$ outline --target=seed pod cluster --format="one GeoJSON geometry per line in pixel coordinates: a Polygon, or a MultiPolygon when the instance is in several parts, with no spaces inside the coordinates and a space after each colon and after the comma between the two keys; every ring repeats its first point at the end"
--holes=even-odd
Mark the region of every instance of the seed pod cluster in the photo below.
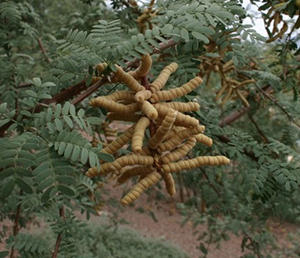
{"type": "Polygon", "coordinates": [[[255,80],[247,78],[247,77],[241,74],[237,75],[238,79],[233,79],[234,73],[236,73],[236,68],[232,60],[225,62],[224,63],[221,56],[214,57],[202,56],[200,58],[202,62],[199,67],[200,69],[200,75],[206,77],[206,84],[208,84],[210,77],[212,72],[220,74],[221,84],[221,88],[217,92],[216,97],[216,101],[220,101],[222,106],[227,103],[227,102],[236,98],[239,98],[242,102],[244,106],[249,107],[249,104],[246,98],[248,94],[248,91],[244,90],[245,86],[252,83],[255,83],[255,80]]]}
{"type": "Polygon", "coordinates": [[[187,95],[202,83],[202,79],[198,76],[181,86],[168,90],[162,90],[170,75],[177,70],[178,65],[174,63],[164,68],[156,80],[144,87],[142,84],[143,76],[149,72],[152,62],[148,58],[143,58],[139,68],[132,72],[125,72],[119,66],[113,78],[113,82],[123,82],[130,90],[116,92],[108,96],[96,97],[90,101],[90,105],[107,109],[109,120],[131,121],[133,125],[122,134],[109,143],[102,151],[111,154],[116,154],[124,145],[131,146],[132,152],[127,155],[119,157],[112,162],[103,163],[100,169],[90,168],[85,175],[92,177],[111,174],[117,177],[117,184],[121,184],[134,177],[138,177],[139,181],[121,200],[122,205],[128,205],[138,198],[142,193],[162,179],[165,183],[167,191],[172,197],[176,192],[173,174],[205,165],[222,165],[229,164],[230,160],[224,156],[209,156],[187,159],[187,155],[198,142],[208,146],[212,146],[212,139],[203,134],[205,127],[195,118],[184,113],[196,111],[200,108],[199,104],[194,102],[186,103],[172,100],[187,95]]]}
{"type": "Polygon", "coordinates": [[[289,29],[288,22],[290,21],[285,20],[285,15],[289,15],[291,19],[294,18],[294,25],[290,27],[290,33],[299,28],[300,28],[300,1],[296,0],[292,1],[282,0],[277,1],[269,1],[258,9],[261,11],[267,11],[262,16],[264,20],[265,25],[269,38],[266,42],[272,42],[280,38],[281,39],[289,29]],[[298,15],[298,18],[294,17],[298,15]]]}

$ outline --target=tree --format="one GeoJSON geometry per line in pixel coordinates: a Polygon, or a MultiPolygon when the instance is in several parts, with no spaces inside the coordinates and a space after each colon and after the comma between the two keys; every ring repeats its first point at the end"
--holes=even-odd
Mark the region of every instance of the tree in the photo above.
{"type": "Polygon", "coordinates": [[[133,74],[143,58],[151,56],[152,67],[135,80],[146,87],[155,80],[165,66],[173,62],[178,63],[178,68],[169,78],[164,89],[170,89],[177,85],[183,85],[197,76],[203,79],[201,86],[177,96],[180,102],[197,102],[202,109],[188,109],[189,115],[205,126],[205,134],[213,139],[214,144],[210,146],[196,145],[188,157],[224,155],[232,161],[230,165],[212,168],[190,168],[195,171],[175,175],[175,183],[193,193],[193,198],[182,207],[182,211],[194,219],[195,223],[206,222],[209,230],[199,243],[199,247],[205,256],[209,244],[226,237],[226,232],[241,233],[244,237],[242,245],[259,258],[267,254],[261,249],[268,238],[265,223],[272,215],[294,220],[299,219],[299,176],[297,140],[299,135],[299,58],[299,1],[255,1],[251,3],[260,5],[269,35],[267,41],[249,25],[243,25],[243,20],[249,16],[238,0],[222,1],[150,1],[144,2],[111,0],[109,5],[104,1],[74,1],[73,6],[67,1],[21,1],[5,1],[0,4],[0,56],[0,89],[0,138],[1,219],[10,218],[14,222],[13,233],[7,240],[10,258],[18,253],[30,257],[36,255],[46,257],[59,255],[74,256],[83,251],[80,247],[90,240],[82,236],[87,229],[84,224],[75,217],[74,212],[79,209],[89,216],[103,197],[98,182],[105,182],[105,177],[88,178],[85,174],[88,169],[96,167],[96,174],[111,164],[115,166],[120,158],[105,151],[104,141],[99,139],[101,126],[109,130],[105,120],[109,118],[103,104],[99,104],[100,108],[94,108],[89,105],[91,99],[98,96],[106,96],[125,89],[129,82],[117,73],[133,74]],[[28,234],[21,234],[18,230],[37,215],[50,224],[51,231],[56,235],[56,242],[50,248],[47,239],[28,234]],[[288,27],[287,15],[293,18],[288,27]],[[57,18],[57,11],[62,14],[57,18]]]}

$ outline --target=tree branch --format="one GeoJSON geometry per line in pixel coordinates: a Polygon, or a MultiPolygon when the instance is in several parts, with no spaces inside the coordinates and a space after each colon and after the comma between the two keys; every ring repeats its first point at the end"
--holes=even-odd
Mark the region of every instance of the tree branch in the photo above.
{"type": "Polygon", "coordinates": [[[257,131],[261,137],[263,139],[264,143],[269,143],[269,140],[268,139],[258,125],[252,116],[253,115],[248,114],[248,116],[250,120],[253,124],[255,127],[257,131]]]}
{"type": "Polygon", "coordinates": [[[242,109],[232,112],[232,113],[220,121],[219,126],[221,127],[225,127],[226,125],[230,125],[232,123],[237,120],[249,111],[251,109],[248,107],[243,107],[242,109]]]}
{"type": "MultiPolygon", "coordinates": [[[[62,239],[62,233],[63,232],[59,233],[57,237],[55,246],[54,250],[52,254],[52,258],[57,258],[60,246],[62,239]]],[[[65,207],[61,207],[59,210],[59,214],[61,218],[62,217],[64,219],[65,219],[64,208],[65,207]]]]}
{"type": "Polygon", "coordinates": [[[43,53],[44,56],[46,61],[49,63],[51,63],[51,61],[47,55],[44,47],[42,42],[40,38],[38,38],[38,43],[42,53],[43,53]]]}
{"type": "MultiPolygon", "coordinates": [[[[21,210],[21,205],[20,203],[17,207],[17,208],[15,216],[14,224],[13,229],[13,235],[16,236],[18,234],[19,230],[19,222],[21,210]]],[[[14,246],[11,247],[10,258],[15,258],[16,256],[14,246]]]]}

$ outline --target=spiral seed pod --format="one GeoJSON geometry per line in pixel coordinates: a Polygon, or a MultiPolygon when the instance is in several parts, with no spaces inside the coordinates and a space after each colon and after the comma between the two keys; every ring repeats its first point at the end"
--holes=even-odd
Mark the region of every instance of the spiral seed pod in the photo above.
{"type": "Polygon", "coordinates": [[[143,90],[138,92],[135,94],[135,100],[140,103],[141,103],[146,100],[147,100],[151,97],[152,93],[151,91],[147,90],[143,90]]]}
{"type": "Polygon", "coordinates": [[[195,137],[191,137],[191,138],[187,140],[187,141],[172,152],[165,154],[167,155],[162,156],[161,161],[166,164],[171,162],[176,161],[186,156],[189,151],[195,146],[196,142],[196,141],[195,137]]]}
{"type": "Polygon", "coordinates": [[[223,156],[201,156],[196,158],[187,160],[183,160],[175,163],[163,164],[162,166],[162,170],[166,173],[178,172],[182,170],[194,169],[195,168],[206,165],[213,165],[211,166],[218,165],[223,165],[228,164],[231,162],[230,161],[227,157],[223,156]]]}
{"type": "Polygon", "coordinates": [[[193,128],[188,128],[184,130],[180,131],[180,133],[166,141],[160,144],[159,144],[157,148],[160,153],[166,151],[170,151],[177,147],[178,145],[182,143],[183,140],[188,138],[199,133],[203,131],[203,128],[200,126],[193,128]]]}
{"type": "Polygon", "coordinates": [[[147,176],[146,175],[150,173],[155,169],[149,166],[136,166],[138,167],[128,168],[126,169],[117,180],[118,184],[122,184],[126,182],[129,179],[135,176],[143,175],[147,176]]]}
{"type": "Polygon", "coordinates": [[[108,99],[113,101],[117,101],[122,100],[122,101],[127,100],[125,101],[133,102],[135,100],[134,96],[135,92],[126,90],[121,90],[123,91],[117,91],[110,95],[104,96],[108,99]]]}
{"type": "Polygon", "coordinates": [[[101,63],[97,65],[96,68],[97,71],[100,75],[107,67],[107,63],[101,63]]]}
{"type": "Polygon", "coordinates": [[[244,106],[249,107],[250,107],[250,105],[246,98],[244,96],[241,92],[241,91],[237,89],[236,92],[237,96],[241,99],[244,105],[244,106]]]}
{"type": "MultiPolygon", "coordinates": [[[[199,126],[199,121],[196,119],[188,115],[183,114],[179,112],[178,113],[176,117],[175,124],[175,125],[180,126],[191,127],[195,127],[199,126]]],[[[171,112],[173,110],[174,112],[174,109],[172,109],[163,105],[157,104],[154,105],[160,116],[164,116],[171,112]]]]}
{"type": "Polygon", "coordinates": [[[120,82],[125,84],[132,90],[136,92],[139,91],[144,90],[144,88],[133,76],[128,73],[125,72],[120,66],[116,65],[117,69],[117,70],[113,79],[114,82],[120,82]]]}
{"type": "MultiPolygon", "coordinates": [[[[120,172],[123,167],[131,165],[147,165],[145,166],[152,165],[154,161],[154,160],[152,156],[147,156],[132,154],[128,154],[130,155],[123,156],[119,158],[112,162],[111,163],[112,167],[113,165],[115,169],[116,170],[120,172]]],[[[102,166],[101,169],[103,166],[102,164],[102,166]]],[[[107,164],[106,162],[105,164],[107,164]]]]}
{"type": "Polygon", "coordinates": [[[94,168],[89,168],[87,172],[86,171],[85,175],[91,178],[97,176],[99,174],[100,170],[99,171],[97,167],[92,167],[94,168]]]}
{"type": "Polygon", "coordinates": [[[156,132],[150,139],[148,143],[148,144],[150,148],[155,149],[164,139],[167,133],[169,132],[173,125],[176,119],[177,113],[179,112],[175,111],[171,111],[170,113],[166,115],[162,123],[159,127],[156,132]]]}
{"type": "Polygon", "coordinates": [[[178,64],[176,63],[171,63],[171,64],[167,66],[163,69],[159,75],[155,80],[150,86],[151,91],[154,92],[159,90],[164,87],[166,83],[169,78],[169,76],[177,70],[178,66],[178,64]]]}
{"type": "Polygon", "coordinates": [[[110,154],[114,154],[115,153],[120,149],[126,144],[129,142],[132,136],[134,131],[134,127],[130,127],[132,128],[127,129],[123,134],[118,137],[104,148],[103,150],[102,148],[102,152],[110,154]]]}
{"type": "Polygon", "coordinates": [[[134,153],[138,153],[142,152],[143,141],[145,133],[146,128],[150,125],[150,120],[146,117],[142,117],[137,123],[135,127],[134,132],[132,138],[132,149],[134,153]]]}
{"type": "Polygon", "coordinates": [[[121,113],[111,112],[107,114],[107,119],[111,120],[109,121],[115,121],[113,120],[119,121],[136,122],[141,118],[141,115],[140,115],[133,113],[121,113]]]}
{"type": "Polygon", "coordinates": [[[164,91],[158,91],[153,94],[151,98],[151,102],[154,103],[161,101],[171,100],[177,98],[181,97],[186,95],[196,88],[202,83],[202,79],[199,77],[195,77],[187,83],[180,87],[164,91]]]}
{"type": "Polygon", "coordinates": [[[151,68],[152,64],[152,59],[150,55],[148,53],[147,55],[143,55],[141,59],[141,62],[139,66],[135,71],[130,72],[128,73],[136,79],[138,79],[148,74],[151,68]]]}
{"type": "Polygon", "coordinates": [[[198,142],[199,142],[208,146],[211,147],[213,143],[213,140],[209,137],[203,134],[197,134],[195,137],[197,141],[198,142]]]}
{"type": "Polygon", "coordinates": [[[98,97],[94,99],[93,99],[90,101],[90,105],[96,107],[101,107],[106,109],[109,111],[120,113],[127,113],[134,112],[138,110],[138,104],[136,103],[131,104],[127,105],[121,104],[111,100],[105,97],[98,97]]]}
{"type": "Polygon", "coordinates": [[[194,102],[187,102],[189,103],[181,102],[168,102],[164,103],[160,103],[157,105],[167,106],[165,107],[171,108],[178,111],[185,113],[185,112],[189,112],[196,111],[200,109],[200,105],[198,103],[194,102]]]}
{"type": "Polygon", "coordinates": [[[156,109],[150,102],[146,101],[145,100],[142,104],[141,109],[142,111],[149,119],[154,120],[158,117],[158,113],[156,109]]]}
{"type": "Polygon", "coordinates": [[[131,191],[124,196],[121,201],[122,205],[128,205],[137,199],[142,193],[153,185],[157,183],[161,178],[161,176],[157,171],[153,172],[144,178],[137,184],[131,189],[131,191]]]}
{"type": "Polygon", "coordinates": [[[173,176],[169,173],[162,173],[163,180],[164,180],[167,191],[168,192],[170,196],[174,196],[176,194],[176,190],[175,183],[173,176]]]}

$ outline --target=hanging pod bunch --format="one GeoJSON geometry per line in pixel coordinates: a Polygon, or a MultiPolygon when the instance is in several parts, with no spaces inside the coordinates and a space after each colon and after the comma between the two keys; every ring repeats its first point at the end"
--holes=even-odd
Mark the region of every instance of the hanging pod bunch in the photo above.
{"type": "MultiPolygon", "coordinates": [[[[224,53],[219,50],[218,57],[203,56],[199,57],[201,63],[199,66],[200,72],[199,74],[206,77],[206,84],[208,84],[212,73],[216,73],[219,74],[221,82],[221,88],[217,91],[216,96],[216,101],[220,101],[221,106],[223,106],[229,101],[237,98],[241,100],[244,106],[249,107],[249,103],[246,98],[249,94],[245,88],[248,84],[255,83],[255,80],[249,78],[237,72],[236,68],[232,59],[226,62],[223,61],[224,57],[224,53]],[[237,80],[233,79],[233,78],[237,77],[237,80]]],[[[209,45],[215,45],[213,41],[209,45]]],[[[215,48],[211,49],[215,51],[215,48]]]]}
{"type": "Polygon", "coordinates": [[[202,79],[198,76],[179,87],[167,90],[162,90],[171,75],[179,66],[175,63],[166,66],[152,83],[143,83],[151,68],[152,62],[150,55],[142,56],[140,66],[134,71],[125,72],[119,65],[111,81],[123,83],[128,87],[128,91],[117,91],[110,95],[97,97],[90,101],[90,105],[103,108],[110,112],[106,115],[110,122],[114,120],[132,122],[132,126],[109,143],[101,152],[114,155],[125,145],[132,151],[128,154],[117,158],[112,162],[102,163],[100,168],[90,168],[85,174],[90,177],[112,175],[117,178],[117,186],[126,182],[131,178],[138,177],[138,183],[122,198],[121,203],[127,205],[133,202],[145,191],[160,181],[164,180],[167,192],[172,196],[176,193],[176,189],[173,174],[205,165],[222,165],[229,164],[230,160],[223,156],[201,156],[190,159],[186,157],[198,142],[211,147],[213,140],[204,134],[205,127],[196,119],[185,113],[199,110],[200,106],[195,102],[187,103],[173,100],[186,95],[202,84],[202,79]]]}

